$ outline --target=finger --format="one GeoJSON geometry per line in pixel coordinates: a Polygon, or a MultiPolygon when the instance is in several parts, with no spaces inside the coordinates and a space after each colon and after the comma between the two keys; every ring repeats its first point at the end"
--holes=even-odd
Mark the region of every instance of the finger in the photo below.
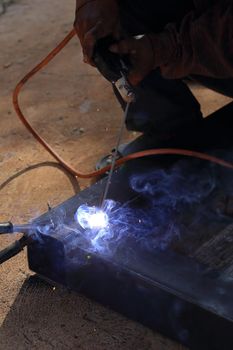
{"type": "Polygon", "coordinates": [[[116,44],[110,46],[110,48],[109,48],[111,52],[123,55],[131,54],[135,54],[136,52],[136,48],[135,39],[131,38],[133,39],[129,39],[123,40],[116,44]]]}
{"type": "Polygon", "coordinates": [[[96,66],[93,60],[91,59],[83,52],[83,62],[90,65],[94,67],[96,67],[96,66]]]}
{"type": "Polygon", "coordinates": [[[98,23],[85,34],[83,42],[83,47],[84,59],[87,61],[92,61],[92,58],[95,45],[100,35],[100,28],[101,22],[99,21],[98,23]]]}
{"type": "Polygon", "coordinates": [[[116,25],[113,32],[113,36],[117,41],[121,41],[119,40],[122,39],[122,33],[123,35],[121,25],[119,21],[116,23],[116,25]]]}
{"type": "Polygon", "coordinates": [[[127,78],[129,82],[132,86],[136,86],[140,84],[139,83],[143,80],[144,77],[140,74],[136,73],[138,74],[136,74],[132,72],[128,75],[128,77],[127,78]]]}
{"type": "Polygon", "coordinates": [[[129,82],[132,86],[136,86],[143,80],[146,75],[140,68],[140,70],[136,68],[133,68],[129,73],[127,78],[129,82]]]}

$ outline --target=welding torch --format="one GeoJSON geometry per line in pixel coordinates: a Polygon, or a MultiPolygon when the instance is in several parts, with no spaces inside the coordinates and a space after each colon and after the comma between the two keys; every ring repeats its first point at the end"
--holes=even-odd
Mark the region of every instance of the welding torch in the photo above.
{"type": "Polygon", "coordinates": [[[93,56],[93,60],[96,67],[105,79],[111,82],[116,88],[120,94],[123,100],[127,103],[131,103],[135,101],[136,97],[134,88],[132,87],[127,78],[128,75],[132,67],[132,65],[128,56],[128,55],[121,56],[121,55],[112,52],[108,49],[112,44],[116,43],[115,39],[110,36],[103,38],[98,40],[95,46],[93,56]]]}
{"type": "Polygon", "coordinates": [[[109,47],[116,41],[111,37],[108,37],[98,40],[94,51],[93,60],[97,68],[102,75],[115,86],[126,105],[124,112],[124,116],[121,123],[114,152],[112,156],[112,160],[111,167],[109,172],[107,181],[101,199],[100,207],[103,209],[104,203],[107,198],[113,174],[117,159],[119,146],[123,135],[124,127],[127,117],[130,105],[132,103],[136,100],[136,95],[134,89],[129,82],[127,78],[129,72],[131,68],[131,64],[128,56],[121,56],[117,54],[113,53],[109,51],[109,47]]]}
{"type": "MultiPolygon", "coordinates": [[[[126,105],[117,140],[114,152],[112,158],[112,162],[105,188],[101,200],[101,208],[103,208],[104,202],[106,200],[110,186],[118,154],[118,150],[122,137],[125,123],[131,103],[135,102],[136,96],[135,91],[128,81],[127,77],[131,67],[130,59],[126,56],[122,56],[109,51],[109,46],[115,43],[114,39],[111,36],[98,40],[94,51],[93,60],[97,68],[102,75],[115,86],[126,105]]],[[[34,225],[14,225],[10,222],[0,223],[0,235],[6,234],[23,233],[23,237],[15,242],[5,249],[0,252],[0,264],[10,259],[22,251],[27,244],[32,232],[36,232],[39,228],[34,225]]]]}

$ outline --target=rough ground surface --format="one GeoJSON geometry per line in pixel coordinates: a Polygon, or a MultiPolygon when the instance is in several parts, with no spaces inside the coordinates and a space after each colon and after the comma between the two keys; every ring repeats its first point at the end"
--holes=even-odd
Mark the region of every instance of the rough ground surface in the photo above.
{"type": "MultiPolygon", "coordinates": [[[[31,274],[27,267],[26,254],[23,253],[0,267],[0,349],[79,349],[92,350],[135,349],[177,350],[183,348],[155,333],[78,295],[59,288],[55,290],[35,279],[29,278],[31,274]]],[[[33,124],[58,152],[78,168],[89,171],[98,157],[107,152],[114,142],[121,112],[113,97],[109,84],[102,79],[93,68],[88,67],[82,63],[82,55],[77,41],[73,40],[61,55],[47,68],[28,84],[22,95],[21,101],[23,109],[33,124]]],[[[10,176],[32,165],[52,161],[51,157],[31,138],[16,118],[11,102],[11,92],[17,81],[60,41],[73,25],[74,1],[19,0],[9,8],[6,14],[0,17],[0,167],[0,185],[10,176]]],[[[15,222],[26,222],[45,211],[48,200],[53,207],[73,195],[74,190],[68,178],[60,170],[44,165],[17,177],[1,190],[0,213],[0,221],[11,219],[15,222]]],[[[226,98],[221,97],[203,88],[195,87],[195,93],[202,101],[204,113],[208,114],[227,102],[226,98]]],[[[13,241],[12,237],[0,237],[1,248],[13,241]]],[[[84,188],[89,182],[80,181],[80,187],[84,188]]],[[[127,138],[135,136],[131,134],[127,138]]]]}

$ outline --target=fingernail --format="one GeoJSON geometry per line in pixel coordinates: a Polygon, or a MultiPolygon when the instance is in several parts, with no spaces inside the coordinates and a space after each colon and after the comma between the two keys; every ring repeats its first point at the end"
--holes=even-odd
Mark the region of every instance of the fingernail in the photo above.
{"type": "Polygon", "coordinates": [[[111,45],[109,49],[110,51],[114,53],[118,53],[118,49],[117,45],[111,45]]]}

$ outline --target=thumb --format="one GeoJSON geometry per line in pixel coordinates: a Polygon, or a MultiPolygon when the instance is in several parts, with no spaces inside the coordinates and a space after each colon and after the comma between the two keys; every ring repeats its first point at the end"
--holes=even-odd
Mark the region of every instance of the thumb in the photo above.
{"type": "Polygon", "coordinates": [[[137,70],[136,69],[132,69],[129,73],[127,77],[127,78],[129,82],[132,86],[136,86],[143,80],[144,76],[137,70]]]}

